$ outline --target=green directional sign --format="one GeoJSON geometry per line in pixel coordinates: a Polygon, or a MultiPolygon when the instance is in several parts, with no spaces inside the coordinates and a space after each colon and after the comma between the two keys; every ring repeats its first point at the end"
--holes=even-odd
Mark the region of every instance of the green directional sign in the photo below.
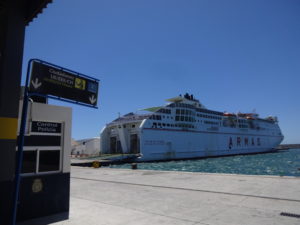
{"type": "Polygon", "coordinates": [[[34,61],[32,66],[30,83],[29,90],[30,93],[35,93],[45,95],[50,95],[71,100],[73,101],[95,106],[97,105],[98,92],[98,88],[99,84],[98,80],[90,78],[86,76],[82,76],[75,72],[60,67],[34,61]]]}

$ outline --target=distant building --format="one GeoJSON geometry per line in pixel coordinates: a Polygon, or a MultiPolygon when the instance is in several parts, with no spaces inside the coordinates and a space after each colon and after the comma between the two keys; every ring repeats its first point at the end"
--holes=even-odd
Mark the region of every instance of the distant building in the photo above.
{"type": "Polygon", "coordinates": [[[72,140],[72,146],[71,155],[74,156],[80,156],[78,157],[87,156],[98,156],[100,153],[100,138],[98,137],[93,137],[95,138],[76,140],[72,140]]]}

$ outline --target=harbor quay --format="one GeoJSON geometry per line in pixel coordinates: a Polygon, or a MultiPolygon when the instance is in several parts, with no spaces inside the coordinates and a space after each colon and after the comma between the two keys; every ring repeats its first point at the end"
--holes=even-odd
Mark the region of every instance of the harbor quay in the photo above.
{"type": "Polygon", "coordinates": [[[68,220],[52,223],[50,217],[29,221],[20,224],[36,224],[77,225],[86,224],[109,225],[121,225],[128,224],[133,225],[164,224],[169,225],[180,224],[193,225],[197,224],[202,225],[291,225],[300,224],[300,181],[299,177],[263,176],[183,172],[121,169],[80,167],[71,167],[71,183],[70,212],[68,220]]]}

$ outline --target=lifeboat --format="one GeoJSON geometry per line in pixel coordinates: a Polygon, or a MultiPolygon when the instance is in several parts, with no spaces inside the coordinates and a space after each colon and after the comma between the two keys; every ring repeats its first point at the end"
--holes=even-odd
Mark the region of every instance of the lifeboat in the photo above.
{"type": "Polygon", "coordinates": [[[227,117],[236,116],[234,113],[228,113],[226,112],[222,114],[225,116],[229,116],[227,117]]]}
{"type": "Polygon", "coordinates": [[[237,115],[240,117],[246,117],[250,115],[247,113],[238,113],[237,115]]]}

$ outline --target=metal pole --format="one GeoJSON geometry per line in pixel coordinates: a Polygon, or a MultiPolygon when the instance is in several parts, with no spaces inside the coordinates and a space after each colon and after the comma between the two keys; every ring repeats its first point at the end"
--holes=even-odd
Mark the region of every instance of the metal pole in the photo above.
{"type": "Polygon", "coordinates": [[[15,225],[16,223],[17,212],[19,195],[19,190],[21,178],[20,174],[21,174],[22,163],[23,159],[23,154],[24,136],[25,132],[27,115],[28,103],[28,85],[32,59],[28,63],[26,79],[24,94],[22,112],[21,123],[20,127],[18,144],[17,161],[16,169],[15,174],[15,180],[14,199],[12,225],[15,225]]]}

